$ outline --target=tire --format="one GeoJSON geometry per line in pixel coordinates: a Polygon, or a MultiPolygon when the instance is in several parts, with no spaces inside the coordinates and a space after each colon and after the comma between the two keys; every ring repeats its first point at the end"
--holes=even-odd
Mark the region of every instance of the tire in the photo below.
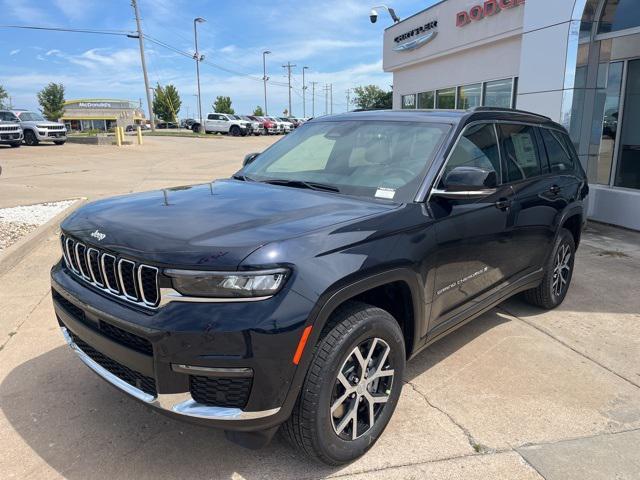
{"type": "Polygon", "coordinates": [[[57,145],[64,145],[65,143],[65,141],[54,141],[54,144],[57,145]]]}
{"type": "Polygon", "coordinates": [[[281,434],[293,447],[315,459],[334,466],[350,462],[366,453],[375,443],[386,427],[396,407],[401,391],[406,356],[402,331],[394,318],[384,310],[360,302],[348,302],[333,314],[314,350],[313,357],[291,416],[281,427],[281,434]],[[363,369],[361,361],[365,361],[370,358],[371,369],[363,369]],[[371,426],[370,406],[373,406],[373,426],[371,426]],[[386,402],[368,400],[386,398],[386,402]],[[357,348],[360,353],[360,361],[355,353],[357,348]],[[368,378],[362,371],[368,371],[368,378]]]}
{"type": "Polygon", "coordinates": [[[13,142],[15,143],[10,143],[11,148],[19,148],[21,146],[21,142],[13,142]]]}
{"type": "Polygon", "coordinates": [[[24,133],[24,141],[26,145],[31,146],[36,146],[40,143],[33,131],[29,130],[25,130],[24,133]]]}
{"type": "Polygon", "coordinates": [[[233,136],[236,137],[240,135],[240,129],[237,125],[233,125],[230,129],[229,133],[233,136]]]}
{"type": "Polygon", "coordinates": [[[545,267],[545,274],[542,281],[538,287],[528,290],[523,293],[523,298],[529,303],[547,310],[555,308],[562,303],[566,295],[570,285],[573,273],[575,254],[575,244],[573,236],[567,229],[562,228],[559,233],[551,255],[545,267]]]}

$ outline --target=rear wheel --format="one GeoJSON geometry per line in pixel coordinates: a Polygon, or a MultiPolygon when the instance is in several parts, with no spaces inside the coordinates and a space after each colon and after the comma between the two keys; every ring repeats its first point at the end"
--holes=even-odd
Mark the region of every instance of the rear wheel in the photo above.
{"type": "Polygon", "coordinates": [[[315,348],[314,355],[292,415],[281,429],[283,436],[296,448],[310,456],[330,465],[340,465],[360,457],[372,447],[385,429],[396,407],[402,387],[402,381],[406,357],[403,334],[396,320],[386,311],[366,304],[353,302],[342,307],[335,313],[315,348]]]}
{"type": "Polygon", "coordinates": [[[24,133],[24,141],[26,145],[31,146],[35,146],[39,144],[39,142],[34,132],[30,130],[25,130],[24,133]]]}
{"type": "Polygon", "coordinates": [[[552,309],[560,305],[563,301],[569,288],[573,272],[575,252],[575,244],[573,236],[568,230],[563,228],[559,232],[552,255],[549,259],[545,269],[545,274],[542,281],[538,287],[524,292],[523,297],[527,302],[539,307],[546,309],[552,309]]]}

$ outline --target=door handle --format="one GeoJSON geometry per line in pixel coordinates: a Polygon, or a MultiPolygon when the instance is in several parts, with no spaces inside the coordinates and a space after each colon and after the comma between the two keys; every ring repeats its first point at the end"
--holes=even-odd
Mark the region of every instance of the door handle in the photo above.
{"type": "Polygon", "coordinates": [[[557,185],[553,184],[549,189],[549,190],[551,193],[556,195],[560,193],[561,191],[561,187],[557,185]]]}
{"type": "Polygon", "coordinates": [[[507,210],[511,207],[512,203],[511,201],[505,198],[502,198],[495,202],[495,205],[498,209],[503,210],[507,210]]]}

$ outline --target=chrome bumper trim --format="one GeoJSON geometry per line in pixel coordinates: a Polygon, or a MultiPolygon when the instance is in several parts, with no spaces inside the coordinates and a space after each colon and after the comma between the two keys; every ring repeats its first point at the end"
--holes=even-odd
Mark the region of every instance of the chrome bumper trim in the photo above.
{"type": "Polygon", "coordinates": [[[128,394],[144,402],[161,409],[171,411],[177,414],[187,416],[211,420],[234,420],[238,421],[258,419],[274,415],[279,412],[280,407],[262,411],[246,411],[236,408],[217,407],[200,404],[194,400],[189,392],[173,394],[160,394],[153,396],[125,382],[101,366],[82,351],[72,339],[66,327],[61,327],[62,334],[68,345],[84,364],[109,383],[128,394]]]}

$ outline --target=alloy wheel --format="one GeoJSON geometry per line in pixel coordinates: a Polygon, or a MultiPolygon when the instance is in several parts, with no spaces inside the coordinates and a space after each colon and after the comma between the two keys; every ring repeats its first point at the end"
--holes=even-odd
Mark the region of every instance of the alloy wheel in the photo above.
{"type": "Polygon", "coordinates": [[[351,351],[342,365],[336,379],[329,408],[333,429],[338,436],[346,440],[355,440],[368,432],[379,418],[389,398],[393,384],[394,373],[389,356],[391,348],[385,341],[379,338],[373,338],[363,342],[351,351]]]}
{"type": "Polygon", "coordinates": [[[569,278],[571,271],[571,262],[572,255],[570,246],[567,244],[562,244],[558,250],[554,262],[552,289],[553,294],[557,297],[560,297],[568,285],[569,278]]]}

